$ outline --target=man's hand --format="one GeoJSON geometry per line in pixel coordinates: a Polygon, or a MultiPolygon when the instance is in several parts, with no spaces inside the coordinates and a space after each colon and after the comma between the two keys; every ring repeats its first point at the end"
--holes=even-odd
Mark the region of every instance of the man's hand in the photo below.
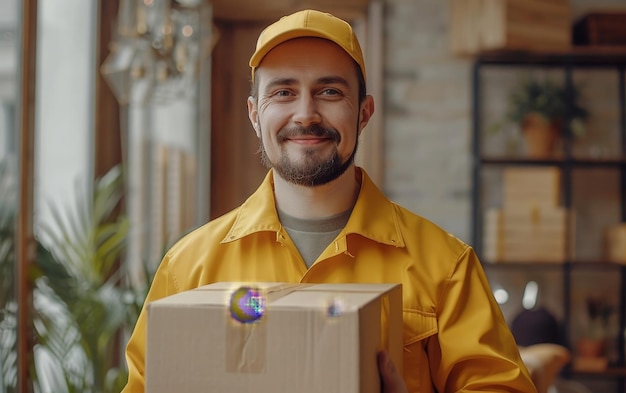
{"type": "Polygon", "coordinates": [[[382,389],[382,393],[408,393],[405,383],[390,357],[386,351],[381,351],[378,355],[378,366],[381,379],[382,389]]]}

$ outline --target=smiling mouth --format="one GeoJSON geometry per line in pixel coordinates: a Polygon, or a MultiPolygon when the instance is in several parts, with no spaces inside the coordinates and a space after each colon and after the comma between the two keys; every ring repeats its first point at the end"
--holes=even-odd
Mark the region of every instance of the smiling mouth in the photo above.
{"type": "Polygon", "coordinates": [[[328,141],[333,141],[338,145],[341,139],[338,131],[332,128],[326,128],[317,124],[307,127],[299,127],[285,128],[279,132],[278,137],[279,142],[285,142],[289,141],[297,144],[308,145],[321,144],[328,141]]]}
{"type": "Polygon", "coordinates": [[[288,138],[287,141],[303,145],[313,145],[322,143],[330,141],[332,141],[332,138],[324,137],[301,137],[297,138],[288,138]]]}

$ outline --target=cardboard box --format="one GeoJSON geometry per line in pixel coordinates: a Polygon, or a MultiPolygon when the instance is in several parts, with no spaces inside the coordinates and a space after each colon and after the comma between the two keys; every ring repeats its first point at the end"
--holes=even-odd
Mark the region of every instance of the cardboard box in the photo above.
{"type": "Polygon", "coordinates": [[[561,170],[556,167],[511,167],[503,169],[503,204],[505,209],[510,208],[523,209],[542,208],[551,209],[559,206],[560,202],[561,178],[561,170]]]}
{"type": "Polygon", "coordinates": [[[472,55],[485,51],[506,49],[511,50],[566,50],[571,48],[572,36],[571,27],[572,11],[568,0],[451,0],[450,9],[450,45],[453,53],[461,55],[472,55]]]}
{"type": "Polygon", "coordinates": [[[621,46],[626,45],[626,12],[615,11],[607,12],[593,12],[585,15],[574,24],[573,33],[573,42],[577,45],[612,45],[621,46]]]}
{"type": "Polygon", "coordinates": [[[267,308],[259,320],[249,323],[239,322],[229,315],[230,297],[242,283],[217,283],[148,303],[148,316],[146,366],[146,389],[147,393],[195,392],[246,393],[294,392],[379,393],[380,385],[376,356],[380,350],[387,349],[396,365],[402,369],[402,296],[400,284],[305,284],[261,283],[245,284],[258,289],[267,308]]]}
{"type": "Polygon", "coordinates": [[[606,257],[611,262],[626,264],[626,223],[610,226],[606,231],[606,257]]]}
{"type": "Polygon", "coordinates": [[[573,358],[572,367],[573,370],[579,372],[598,372],[605,371],[608,366],[608,358],[604,357],[595,357],[577,356],[573,358]]]}
{"type": "Polygon", "coordinates": [[[541,262],[562,263],[568,258],[569,236],[569,229],[573,224],[573,216],[564,208],[548,208],[544,207],[524,210],[500,209],[490,209],[486,211],[484,218],[483,248],[484,252],[483,259],[487,262],[541,262]]]}

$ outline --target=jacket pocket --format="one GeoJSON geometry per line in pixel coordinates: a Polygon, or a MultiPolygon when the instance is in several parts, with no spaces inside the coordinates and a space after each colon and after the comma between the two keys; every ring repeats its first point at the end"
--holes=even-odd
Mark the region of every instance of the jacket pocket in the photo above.
{"type": "Polygon", "coordinates": [[[438,332],[437,319],[435,313],[429,313],[414,309],[403,309],[403,345],[406,347],[419,341],[436,334],[438,332]]]}
{"type": "Polygon", "coordinates": [[[414,393],[431,393],[435,392],[431,378],[430,368],[431,368],[426,349],[428,339],[435,336],[438,332],[438,328],[437,319],[435,314],[413,309],[403,309],[403,375],[409,392],[414,393]]]}

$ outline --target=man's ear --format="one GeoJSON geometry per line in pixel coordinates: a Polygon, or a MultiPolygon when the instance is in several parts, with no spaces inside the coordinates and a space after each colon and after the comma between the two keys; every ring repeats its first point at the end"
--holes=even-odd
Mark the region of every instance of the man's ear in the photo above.
{"type": "Polygon", "coordinates": [[[247,102],[249,119],[255,131],[255,133],[260,139],[260,129],[258,121],[258,112],[256,103],[256,99],[251,96],[247,98],[247,102]]]}
{"type": "Polygon", "coordinates": [[[374,112],[374,101],[372,95],[367,95],[361,104],[360,108],[359,117],[359,127],[358,131],[359,135],[368,123],[372,116],[374,112]]]}

